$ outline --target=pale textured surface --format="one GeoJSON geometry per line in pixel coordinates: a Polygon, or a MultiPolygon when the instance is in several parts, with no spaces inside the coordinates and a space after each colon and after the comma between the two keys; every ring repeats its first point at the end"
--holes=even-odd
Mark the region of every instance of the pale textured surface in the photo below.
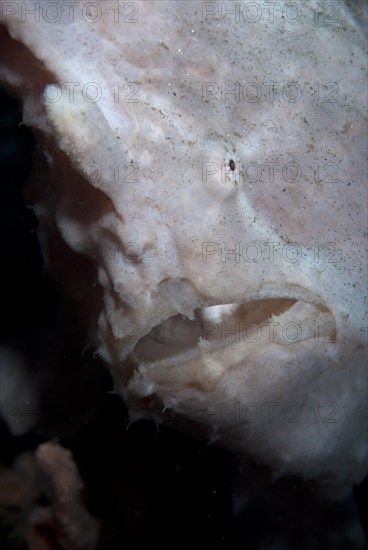
{"type": "Polygon", "coordinates": [[[303,16],[299,23],[288,23],[279,13],[272,24],[265,16],[256,24],[202,20],[202,3],[178,2],[139,2],[138,23],[114,23],[110,3],[101,3],[105,21],[89,24],[79,14],[71,24],[66,16],[58,23],[22,21],[20,12],[7,18],[7,28],[14,43],[4,36],[1,77],[24,98],[24,121],[31,126],[45,151],[44,180],[38,186],[36,211],[41,222],[41,235],[51,266],[78,293],[81,288],[88,289],[84,315],[96,334],[99,353],[107,360],[118,391],[130,406],[133,418],[146,415],[172,418],[172,411],[207,426],[210,439],[271,467],[276,474],[299,474],[344,488],[362,479],[367,470],[366,302],[366,263],[364,229],[366,221],[366,188],[365,139],[366,77],[363,39],[341,4],[338,24],[316,25],[310,2],[302,2],[303,16]],[[217,339],[200,340],[208,334],[207,323],[223,312],[198,308],[248,302],[239,309],[229,308],[218,320],[230,332],[235,323],[265,323],[272,313],[274,322],[299,321],[304,337],[292,344],[276,332],[272,343],[266,326],[258,342],[242,341],[225,346],[217,339]],[[297,81],[304,94],[295,104],[279,97],[270,103],[265,85],[261,102],[221,101],[220,95],[202,101],[202,82],[235,84],[297,81]],[[224,182],[220,173],[203,181],[203,162],[228,163],[232,157],[238,164],[277,162],[281,168],[293,160],[302,167],[303,177],[296,182],[285,181],[278,168],[273,181],[252,182],[228,172],[224,182]],[[299,243],[303,258],[295,264],[276,254],[274,263],[265,259],[252,263],[215,253],[203,261],[203,243],[223,243],[227,250],[255,242],[264,248],[264,242],[299,243]],[[44,101],[24,91],[37,80],[42,91],[48,83],[78,82],[73,103],[64,85],[60,101],[44,101]],[[94,257],[86,272],[68,269],[70,252],[59,236],[79,253],[82,249],[94,257]],[[232,414],[238,401],[240,408],[254,402],[263,414],[254,422],[232,414]],[[91,81],[99,84],[103,95],[97,103],[87,102],[78,90],[91,81]],[[314,243],[335,243],[334,263],[328,261],[325,249],[317,263],[313,255],[314,243]],[[293,423],[280,414],[285,405],[296,402],[302,415],[293,423]],[[138,90],[136,103],[123,102],[125,84],[133,81],[138,90]],[[139,165],[136,182],[124,181],[124,166],[132,161],[139,165]],[[101,179],[86,177],[82,167],[88,162],[99,163],[101,179]],[[330,91],[322,83],[338,82],[337,103],[323,101],[330,91]],[[337,183],[324,170],[327,162],[338,166],[337,183]],[[118,81],[121,85],[120,101],[116,102],[110,88],[118,81]],[[314,321],[322,329],[318,343],[309,327],[314,321]],[[336,341],[328,342],[332,322],[338,327],[336,341]],[[121,179],[115,183],[111,166],[118,162],[121,179]],[[323,173],[316,184],[312,168],[317,162],[323,173]],[[179,316],[142,340],[150,331],[173,316],[179,316]],[[277,403],[274,422],[265,403],[277,403]],[[316,102],[313,88],[320,82],[321,101],[316,102]],[[74,163],[72,178],[68,158],[74,163]]]}

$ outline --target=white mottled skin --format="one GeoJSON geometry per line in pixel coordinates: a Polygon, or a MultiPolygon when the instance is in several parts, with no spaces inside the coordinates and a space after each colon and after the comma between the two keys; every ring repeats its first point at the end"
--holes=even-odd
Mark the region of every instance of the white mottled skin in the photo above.
{"type": "MultiPolygon", "coordinates": [[[[211,440],[270,467],[275,475],[296,474],[319,480],[334,497],[342,494],[367,474],[366,265],[366,106],[367,102],[364,39],[342,2],[339,6],[339,23],[316,24],[311,2],[299,2],[304,15],[298,23],[287,22],[276,9],[274,23],[266,16],[254,24],[210,17],[202,23],[202,2],[139,2],[138,23],[114,23],[110,2],[100,2],[104,20],[91,25],[79,15],[72,24],[66,16],[58,23],[22,21],[20,14],[7,17],[6,27],[12,40],[2,34],[5,45],[0,57],[2,80],[22,97],[25,123],[32,127],[44,151],[44,181],[35,187],[40,231],[50,266],[77,292],[85,292],[85,319],[94,329],[98,351],[107,362],[117,389],[130,408],[133,419],[151,415],[159,421],[173,413],[204,425],[211,440]],[[312,321],[318,322],[322,331],[333,322],[339,328],[335,342],[308,337],[291,344],[278,336],[272,343],[266,330],[256,343],[242,341],[225,346],[201,340],[206,310],[193,314],[199,308],[243,302],[242,320],[267,322],[273,312],[273,322],[300,321],[305,335],[312,321]],[[202,82],[233,83],[298,82],[303,96],[294,103],[279,98],[271,103],[264,92],[261,102],[223,101],[218,96],[202,101],[202,82]],[[248,244],[269,242],[300,244],[303,258],[293,265],[278,254],[274,261],[238,262],[215,253],[203,261],[202,243],[248,244]],[[274,178],[252,183],[231,173],[223,183],[220,173],[203,181],[203,162],[227,163],[232,158],[241,163],[276,161],[281,167],[293,160],[302,167],[303,175],[298,182],[286,182],[278,169],[274,178]],[[234,410],[234,404],[297,403],[303,413],[297,422],[286,422],[278,410],[272,422],[268,413],[256,422],[243,422],[224,412],[234,410]],[[69,268],[73,248],[79,252],[93,242],[100,251],[93,270],[85,277],[69,268]],[[59,83],[63,92],[60,101],[51,102],[24,92],[24,86],[37,80],[44,91],[48,83],[59,83]],[[335,262],[314,261],[310,246],[335,243],[335,262]],[[79,90],[88,82],[97,82],[104,93],[97,103],[86,102],[79,90]],[[139,251],[136,262],[117,260],[113,246],[131,253],[129,242],[139,251]],[[137,103],[124,102],[123,85],[133,81],[139,90],[137,103]],[[182,316],[156,331],[161,347],[146,339],[133,347],[155,327],[176,315],[182,316]],[[139,165],[136,183],[124,181],[124,166],[132,161],[139,165]],[[82,167],[91,160],[101,166],[101,179],[86,176],[82,167]],[[322,101],[330,91],[322,83],[338,83],[337,102],[322,101]],[[324,167],[329,162],[338,165],[337,181],[329,182],[324,167]],[[78,82],[74,102],[70,102],[65,82],[78,82]],[[116,184],[110,167],[117,161],[123,174],[116,184]],[[192,332],[192,346],[181,345],[183,331],[192,332]],[[119,81],[122,95],[117,103],[110,88],[119,81]],[[315,182],[312,167],[318,161],[322,182],[315,182]],[[321,101],[316,102],[312,87],[320,83],[321,101]],[[73,163],[74,179],[70,177],[67,159],[73,163]],[[134,342],[125,343],[133,325],[134,342]],[[334,422],[323,422],[331,411],[334,422]],[[316,421],[316,402],[321,408],[316,421]]],[[[224,319],[233,327],[236,310],[230,307],[224,319]]]]}

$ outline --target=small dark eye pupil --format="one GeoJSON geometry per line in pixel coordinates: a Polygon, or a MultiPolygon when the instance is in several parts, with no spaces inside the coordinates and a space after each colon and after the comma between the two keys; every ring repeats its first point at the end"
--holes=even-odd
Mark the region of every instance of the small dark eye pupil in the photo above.
{"type": "Polygon", "coordinates": [[[229,166],[232,171],[235,171],[235,163],[233,159],[231,159],[229,163],[229,166]]]}

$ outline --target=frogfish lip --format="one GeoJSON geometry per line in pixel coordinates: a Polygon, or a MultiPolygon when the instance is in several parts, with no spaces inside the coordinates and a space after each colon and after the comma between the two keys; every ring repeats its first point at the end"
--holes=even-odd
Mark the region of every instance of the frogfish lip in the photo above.
{"type": "Polygon", "coordinates": [[[133,351],[127,359],[128,369],[135,382],[141,376],[148,376],[152,382],[165,385],[177,383],[181,385],[196,385],[200,371],[204,369],[211,372],[211,385],[236,363],[242,362],[246,365],[247,359],[254,350],[274,346],[297,346],[309,340],[313,342],[319,341],[332,342],[336,341],[337,328],[333,314],[318,296],[308,294],[303,298],[286,296],[246,300],[242,302],[213,305],[195,309],[193,319],[189,319],[180,314],[173,316],[156,326],[138,342],[133,351]]]}

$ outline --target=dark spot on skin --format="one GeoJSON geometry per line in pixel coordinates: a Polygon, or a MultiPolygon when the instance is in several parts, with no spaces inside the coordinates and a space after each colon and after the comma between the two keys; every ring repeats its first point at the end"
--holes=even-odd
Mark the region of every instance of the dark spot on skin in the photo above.
{"type": "Polygon", "coordinates": [[[229,166],[232,171],[235,171],[235,162],[232,158],[229,162],[229,166]]]}

